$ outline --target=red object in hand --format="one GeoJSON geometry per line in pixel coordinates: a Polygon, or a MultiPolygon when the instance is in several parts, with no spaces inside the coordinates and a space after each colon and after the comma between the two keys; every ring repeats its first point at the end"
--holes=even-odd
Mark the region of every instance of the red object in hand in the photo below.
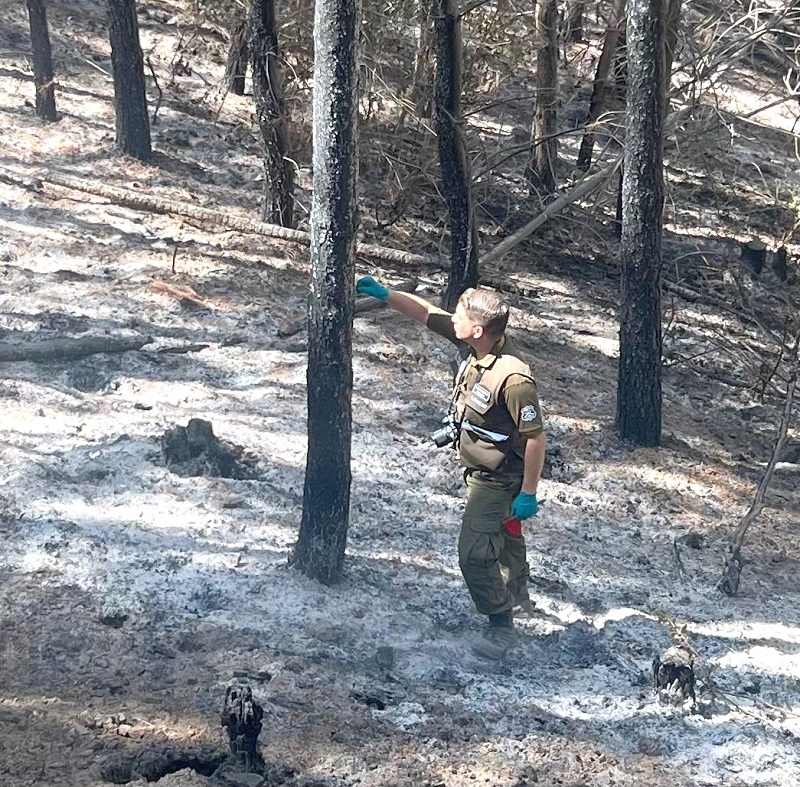
{"type": "Polygon", "coordinates": [[[514,516],[510,516],[505,518],[502,522],[503,527],[511,536],[518,537],[522,537],[522,524],[520,519],[514,516]]]}

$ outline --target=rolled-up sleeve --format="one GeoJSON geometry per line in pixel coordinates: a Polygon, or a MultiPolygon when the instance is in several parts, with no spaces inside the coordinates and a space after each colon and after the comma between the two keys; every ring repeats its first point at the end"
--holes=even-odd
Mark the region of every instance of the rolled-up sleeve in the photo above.
{"type": "Polygon", "coordinates": [[[446,311],[437,309],[429,314],[427,318],[426,327],[433,332],[447,339],[455,344],[460,344],[460,341],[456,338],[454,327],[452,323],[452,314],[446,311]]]}

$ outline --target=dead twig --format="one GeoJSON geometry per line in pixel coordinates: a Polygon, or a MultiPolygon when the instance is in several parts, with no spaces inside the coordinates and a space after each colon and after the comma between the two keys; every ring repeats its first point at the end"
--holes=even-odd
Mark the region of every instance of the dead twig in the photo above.
{"type": "Polygon", "coordinates": [[[672,544],[673,550],[673,554],[679,576],[684,577],[686,574],[685,570],[680,554],[678,543],[678,537],[674,538],[672,544]]]}
{"type": "Polygon", "coordinates": [[[151,119],[151,124],[156,126],[158,113],[163,99],[163,92],[158,82],[154,67],[148,55],[146,61],[148,66],[158,95],[151,119]]]}
{"type": "Polygon", "coordinates": [[[173,297],[182,302],[188,301],[204,308],[214,308],[214,304],[201,296],[193,289],[189,287],[183,287],[166,282],[162,280],[155,280],[150,284],[150,289],[173,297]]]}
{"type": "Polygon", "coordinates": [[[744,562],[741,552],[747,530],[763,509],[766,493],[785,443],[793,409],[798,371],[798,347],[800,343],[800,332],[794,338],[793,345],[789,353],[791,357],[790,375],[786,392],[783,411],[777,435],[767,467],[758,488],[752,505],[741,521],[733,537],[728,553],[725,558],[722,576],[716,585],[717,589],[731,597],[737,594],[744,562]]]}

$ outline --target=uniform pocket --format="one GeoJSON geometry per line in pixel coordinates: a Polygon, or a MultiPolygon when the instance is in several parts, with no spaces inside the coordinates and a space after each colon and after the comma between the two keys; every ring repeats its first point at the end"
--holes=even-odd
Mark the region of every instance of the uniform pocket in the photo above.
{"type": "Polygon", "coordinates": [[[481,569],[498,562],[504,546],[503,537],[499,534],[485,532],[474,531],[466,534],[459,544],[459,562],[462,572],[469,572],[470,567],[481,569]]]}
{"type": "Polygon", "coordinates": [[[493,533],[502,534],[502,520],[509,514],[511,502],[514,494],[515,485],[504,480],[499,480],[483,473],[472,473],[467,476],[468,495],[464,515],[464,524],[472,530],[481,533],[493,533]]]}

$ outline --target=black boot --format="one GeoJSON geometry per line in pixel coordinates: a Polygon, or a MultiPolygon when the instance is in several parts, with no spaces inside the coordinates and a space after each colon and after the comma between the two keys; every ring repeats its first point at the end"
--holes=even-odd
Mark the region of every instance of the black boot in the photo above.
{"type": "Polygon", "coordinates": [[[489,626],[484,635],[473,644],[473,651],[476,655],[493,660],[501,660],[515,643],[516,635],[513,622],[513,612],[509,610],[505,612],[489,615],[489,626]]]}

